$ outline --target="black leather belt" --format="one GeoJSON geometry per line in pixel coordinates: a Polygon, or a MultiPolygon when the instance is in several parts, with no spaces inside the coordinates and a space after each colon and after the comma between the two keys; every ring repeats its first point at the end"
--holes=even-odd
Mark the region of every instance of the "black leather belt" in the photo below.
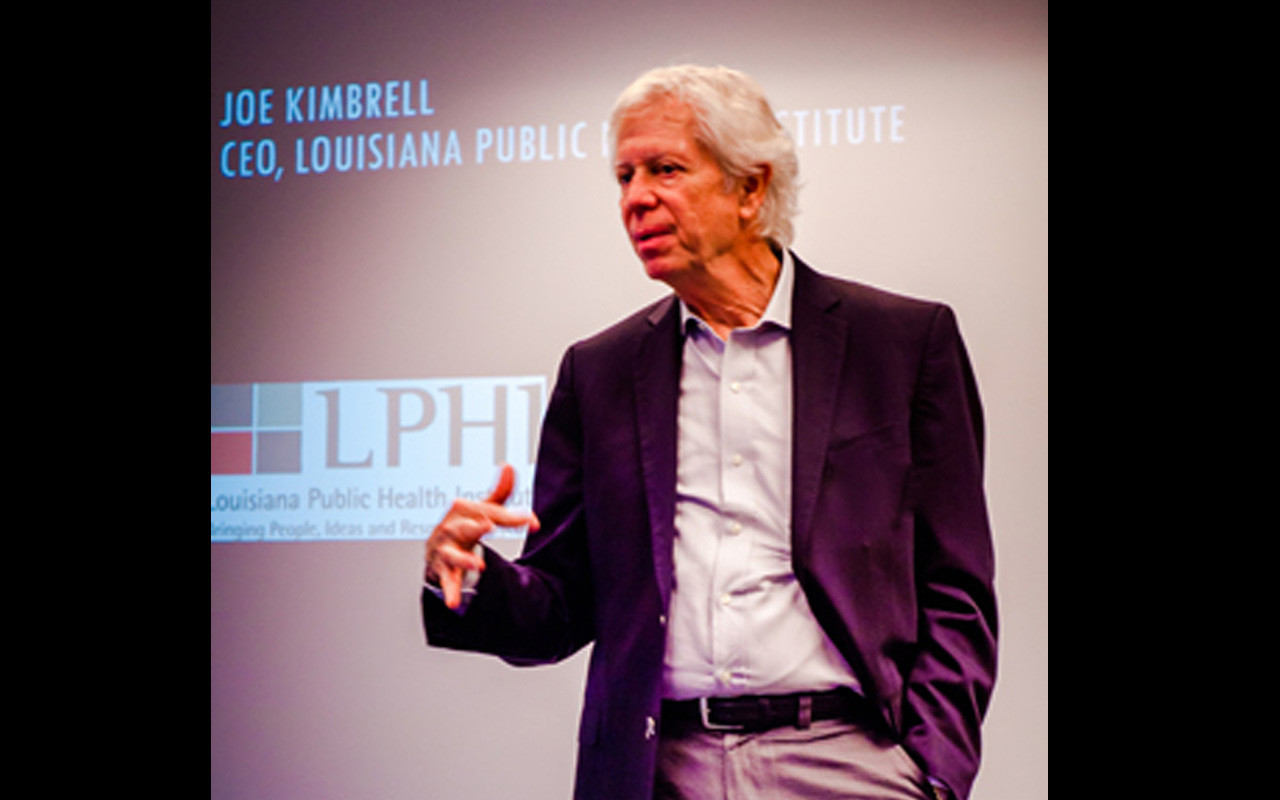
{"type": "Polygon", "coordinates": [[[732,732],[757,732],[788,725],[806,729],[812,721],[831,719],[857,719],[865,714],[867,707],[863,699],[849,689],[838,689],[825,692],[778,695],[757,695],[723,698],[702,698],[682,701],[664,700],[662,704],[662,724],[664,732],[672,732],[693,727],[709,731],[732,732]]]}

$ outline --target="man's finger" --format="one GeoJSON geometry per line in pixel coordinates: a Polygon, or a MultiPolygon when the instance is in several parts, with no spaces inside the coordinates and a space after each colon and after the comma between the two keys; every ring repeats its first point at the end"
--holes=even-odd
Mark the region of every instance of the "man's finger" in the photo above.
{"type": "Polygon", "coordinates": [[[425,579],[439,588],[446,604],[449,608],[456,609],[460,606],[462,587],[466,575],[469,571],[482,572],[486,566],[482,555],[462,550],[452,543],[445,543],[432,552],[428,552],[425,579]]]}
{"type": "Polygon", "coordinates": [[[465,550],[452,543],[446,543],[439,548],[435,555],[437,563],[442,562],[446,569],[462,571],[470,570],[483,571],[485,564],[483,557],[470,550],[465,550]]]}
{"type": "Polygon", "coordinates": [[[538,531],[541,523],[532,512],[512,512],[501,508],[509,498],[514,486],[515,474],[514,468],[509,464],[503,464],[498,480],[492,492],[485,501],[490,507],[481,512],[496,525],[513,528],[527,526],[530,532],[538,531]]]}
{"type": "MultiPolygon", "coordinates": [[[[462,513],[452,513],[442,520],[432,535],[440,542],[456,542],[469,549],[482,537],[491,531],[495,524],[504,524],[493,518],[494,511],[489,508],[477,508],[474,512],[462,513]]],[[[503,511],[500,507],[496,511],[503,511]]]]}
{"type": "Polygon", "coordinates": [[[444,597],[444,601],[447,607],[455,610],[461,606],[461,572],[453,568],[447,568],[436,573],[444,597]]]}
{"type": "Polygon", "coordinates": [[[511,510],[498,506],[489,506],[484,511],[484,516],[494,525],[507,528],[517,528],[529,525],[531,530],[537,530],[537,518],[532,512],[511,510]]]}
{"type": "Polygon", "coordinates": [[[513,488],[515,476],[513,467],[509,464],[503,464],[500,473],[497,483],[486,501],[487,502],[502,505],[506,502],[513,488]]]}

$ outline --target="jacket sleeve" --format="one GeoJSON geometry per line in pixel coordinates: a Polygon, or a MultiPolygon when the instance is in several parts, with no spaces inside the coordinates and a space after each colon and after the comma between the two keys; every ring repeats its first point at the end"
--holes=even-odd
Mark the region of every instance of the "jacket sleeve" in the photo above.
{"type": "Polygon", "coordinates": [[[434,593],[424,589],[421,601],[427,641],[434,646],[495,654],[516,665],[552,663],[568,657],[594,639],[590,570],[582,498],[582,432],[573,382],[573,349],[563,358],[541,431],[534,487],[534,508],[542,527],[528,536],[522,556],[512,563],[486,547],[486,567],[464,612],[450,611],[434,593]]]}
{"type": "Polygon", "coordinates": [[[997,617],[994,589],[994,557],[983,485],[983,415],[974,375],[952,310],[941,306],[934,315],[912,403],[912,466],[908,481],[908,506],[914,518],[916,583],[918,596],[919,654],[906,680],[904,745],[921,761],[930,777],[942,780],[959,798],[968,797],[980,760],[980,728],[995,680],[997,617]]]}

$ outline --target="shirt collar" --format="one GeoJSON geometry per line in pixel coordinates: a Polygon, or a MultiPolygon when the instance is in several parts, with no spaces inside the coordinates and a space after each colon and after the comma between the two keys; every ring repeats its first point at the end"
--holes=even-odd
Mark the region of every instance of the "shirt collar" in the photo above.
{"type": "MultiPolygon", "coordinates": [[[[768,324],[788,331],[791,326],[791,311],[794,280],[794,267],[790,249],[780,248],[780,271],[769,301],[754,329],[759,329],[768,324]]],[[[706,324],[680,299],[681,321],[681,330],[688,333],[690,320],[694,320],[701,325],[706,324]]]]}

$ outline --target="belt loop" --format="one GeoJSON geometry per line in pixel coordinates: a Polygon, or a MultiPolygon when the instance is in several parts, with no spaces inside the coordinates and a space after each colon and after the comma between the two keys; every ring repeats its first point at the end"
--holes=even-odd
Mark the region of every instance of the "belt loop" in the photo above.
{"type": "Polygon", "coordinates": [[[796,727],[800,729],[806,729],[810,726],[812,718],[812,696],[807,694],[798,697],[798,709],[796,727]]]}

